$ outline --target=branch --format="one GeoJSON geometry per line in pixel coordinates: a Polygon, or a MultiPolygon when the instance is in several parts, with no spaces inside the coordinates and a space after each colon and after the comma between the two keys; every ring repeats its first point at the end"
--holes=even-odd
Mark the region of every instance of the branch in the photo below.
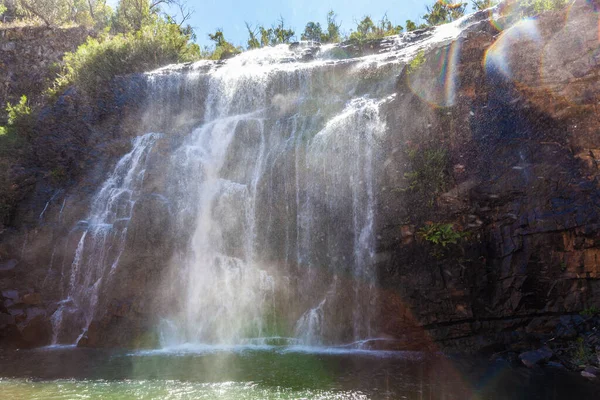
{"type": "Polygon", "coordinates": [[[45,23],[47,27],[51,27],[52,25],[48,19],[42,14],[38,12],[31,6],[24,1],[21,2],[21,3],[23,7],[24,8],[29,12],[39,18],[45,23]]]}

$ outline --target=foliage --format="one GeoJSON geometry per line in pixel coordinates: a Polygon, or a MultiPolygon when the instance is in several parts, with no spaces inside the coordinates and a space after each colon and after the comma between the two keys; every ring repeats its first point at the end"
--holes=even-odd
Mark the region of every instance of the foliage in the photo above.
{"type": "Polygon", "coordinates": [[[584,338],[580,337],[576,340],[573,350],[572,348],[572,353],[573,361],[578,365],[584,365],[589,363],[589,361],[593,354],[586,344],[584,338]]]}
{"type": "Polygon", "coordinates": [[[68,3],[63,0],[18,0],[16,4],[18,12],[21,14],[31,18],[37,18],[43,21],[46,26],[60,25],[64,23],[68,22],[70,12],[68,3]]]}
{"type": "Polygon", "coordinates": [[[401,33],[403,29],[403,27],[399,25],[393,25],[386,15],[384,15],[377,25],[373,21],[370,16],[366,16],[359,22],[357,24],[355,31],[351,32],[349,39],[355,41],[361,42],[367,40],[377,39],[401,33]]]}
{"type": "Polygon", "coordinates": [[[494,6],[498,4],[498,0],[472,0],[472,4],[474,8],[475,9],[480,11],[483,10],[487,9],[494,6]]]}
{"type": "Polygon", "coordinates": [[[427,6],[427,13],[422,17],[429,25],[434,26],[451,22],[461,17],[465,14],[467,3],[453,3],[443,0],[439,0],[431,7],[427,6]]]}
{"type": "Polygon", "coordinates": [[[107,34],[102,35],[98,38],[90,38],[74,52],[65,54],[64,59],[65,66],[62,73],[56,81],[54,87],[49,90],[49,94],[56,94],[61,92],[68,86],[74,84],[89,92],[94,92],[96,88],[115,76],[151,70],[168,64],[197,60],[201,54],[197,44],[189,43],[189,35],[184,34],[178,25],[168,23],[159,19],[151,25],[145,26],[139,31],[111,36],[107,34]]]}
{"type": "Polygon", "coordinates": [[[450,245],[455,245],[467,235],[463,232],[455,230],[453,224],[432,223],[418,230],[418,235],[426,241],[444,248],[448,247],[450,245]]]}
{"type": "Polygon", "coordinates": [[[8,117],[8,126],[18,126],[24,123],[28,119],[31,114],[31,110],[28,104],[27,95],[22,95],[18,104],[12,105],[11,103],[7,103],[6,110],[8,117]]]}
{"type": "Polygon", "coordinates": [[[28,104],[28,100],[26,95],[22,95],[18,103],[16,104],[7,103],[5,110],[7,114],[7,126],[0,126],[0,136],[4,136],[3,141],[10,140],[16,143],[13,139],[17,137],[26,138],[30,136],[33,124],[32,111],[28,104]]]}
{"type": "Polygon", "coordinates": [[[327,34],[326,38],[322,36],[322,42],[327,43],[336,43],[340,42],[341,38],[340,31],[341,23],[338,23],[336,19],[336,15],[333,10],[330,10],[327,15],[327,34]]]}
{"type": "Polygon", "coordinates": [[[1,16],[7,11],[7,7],[3,4],[0,4],[0,16],[1,16]]]}
{"type": "Polygon", "coordinates": [[[227,58],[233,55],[240,53],[241,49],[237,48],[225,39],[222,29],[217,29],[214,34],[209,34],[209,39],[215,43],[215,48],[213,52],[208,56],[208,58],[217,60],[227,58]]]}
{"type": "Polygon", "coordinates": [[[67,174],[63,166],[59,166],[54,168],[50,171],[49,175],[51,179],[54,183],[59,183],[64,182],[67,178],[67,174]]]}
{"type": "Polygon", "coordinates": [[[310,40],[323,43],[336,43],[340,41],[340,24],[336,20],[336,15],[333,10],[330,10],[327,15],[327,30],[325,33],[322,29],[320,23],[311,21],[307,23],[304,31],[301,35],[301,40],[310,40]]]}
{"type": "Polygon", "coordinates": [[[408,191],[418,194],[425,200],[429,206],[433,206],[436,198],[439,194],[446,190],[448,182],[448,158],[446,149],[435,147],[431,147],[423,149],[410,149],[407,154],[412,169],[403,176],[408,182],[408,191]]]}
{"type": "Polygon", "coordinates": [[[71,23],[86,26],[92,26],[101,29],[109,24],[112,11],[104,0],[16,0],[16,10],[18,14],[26,18],[32,18],[40,20],[47,26],[56,26],[71,23]]]}
{"type": "Polygon", "coordinates": [[[273,46],[280,44],[289,43],[293,41],[295,33],[291,28],[286,28],[285,21],[281,16],[276,25],[274,25],[270,28],[266,28],[261,25],[256,28],[252,28],[246,21],[246,27],[248,31],[249,37],[247,44],[248,49],[253,49],[272,45],[273,46]]]}
{"type": "Polygon", "coordinates": [[[428,25],[423,23],[419,25],[418,25],[414,22],[411,20],[406,20],[406,24],[405,22],[406,27],[406,31],[409,32],[419,29],[423,29],[428,27],[428,25]]]}
{"type": "Polygon", "coordinates": [[[295,32],[291,29],[285,27],[285,22],[283,18],[284,17],[280,17],[276,26],[272,29],[273,35],[271,39],[271,44],[274,45],[285,43],[289,43],[294,38],[295,32]]]}
{"type": "Polygon", "coordinates": [[[568,4],[569,0],[523,0],[519,3],[521,11],[523,15],[531,17],[547,11],[553,11],[561,9],[568,4]]]}
{"type": "Polygon", "coordinates": [[[249,36],[247,43],[247,48],[250,49],[254,49],[259,48],[261,47],[261,43],[257,37],[257,33],[255,28],[254,30],[251,25],[247,22],[245,23],[249,36]]]}
{"type": "Polygon", "coordinates": [[[323,32],[320,23],[316,23],[311,21],[307,23],[304,31],[301,35],[301,40],[308,40],[318,42],[320,42],[323,36],[323,32]]]}
{"type": "Polygon", "coordinates": [[[153,24],[158,17],[159,8],[147,0],[120,0],[113,18],[112,29],[114,33],[125,33],[139,31],[144,26],[153,24]]]}
{"type": "Polygon", "coordinates": [[[424,51],[420,51],[409,63],[407,69],[407,73],[410,74],[414,73],[417,70],[424,64],[426,60],[425,57],[425,53],[424,51]]]}
{"type": "Polygon", "coordinates": [[[596,306],[592,306],[583,310],[580,314],[583,316],[588,317],[592,317],[600,313],[600,308],[599,310],[596,306]]]}

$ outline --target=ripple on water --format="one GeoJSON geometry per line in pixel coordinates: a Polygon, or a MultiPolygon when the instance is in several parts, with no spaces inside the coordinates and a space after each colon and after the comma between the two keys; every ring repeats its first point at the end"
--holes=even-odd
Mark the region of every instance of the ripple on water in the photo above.
{"type": "Polygon", "coordinates": [[[366,395],[358,391],[302,390],[293,390],[288,388],[264,386],[253,382],[236,382],[202,383],[185,382],[173,380],[124,380],[118,381],[96,380],[64,380],[42,381],[0,378],[0,391],[4,399],[41,399],[70,400],[75,398],[80,399],[166,399],[241,399],[279,399],[356,400],[369,399],[366,395]]]}

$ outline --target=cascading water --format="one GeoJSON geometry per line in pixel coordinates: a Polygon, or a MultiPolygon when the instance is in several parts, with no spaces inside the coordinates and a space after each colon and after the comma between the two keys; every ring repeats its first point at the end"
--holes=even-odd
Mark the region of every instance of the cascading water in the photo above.
{"type": "MultiPolygon", "coordinates": [[[[190,238],[175,260],[176,282],[170,282],[171,294],[179,299],[180,310],[171,314],[162,323],[163,346],[174,346],[192,343],[215,344],[239,344],[262,338],[263,344],[271,338],[279,344],[282,337],[290,337],[291,342],[309,345],[327,345],[354,342],[378,335],[372,322],[377,318],[376,272],[374,268],[375,248],[376,170],[382,162],[380,145],[387,131],[385,120],[380,115],[380,106],[393,96],[396,79],[406,62],[426,46],[456,37],[461,29],[455,24],[425,35],[423,40],[415,41],[411,34],[389,40],[381,53],[357,59],[333,60],[339,48],[324,45],[311,62],[302,62],[308,49],[279,46],[245,53],[215,67],[201,62],[187,72],[166,68],[148,76],[159,92],[168,94],[168,83],[190,91],[195,87],[205,93],[200,124],[172,157],[171,181],[177,183],[169,190],[178,214],[178,231],[188,231],[190,238]]],[[[194,114],[194,110],[180,111],[184,117],[194,114]]]]}
{"type": "Polygon", "coordinates": [[[143,182],[148,155],[160,135],[155,133],[150,133],[133,140],[132,150],[120,159],[109,178],[105,181],[92,201],[90,213],[85,221],[80,221],[79,226],[84,228],[78,243],[72,263],[69,276],[65,278],[67,297],[59,303],[59,307],[52,317],[53,327],[53,345],[64,341],[71,342],[73,338],[65,331],[78,332],[76,344],[89,326],[95,314],[103,286],[117,266],[125,245],[128,223],[131,218],[134,205],[143,182]]]}
{"type": "MultiPolygon", "coordinates": [[[[169,302],[168,312],[156,313],[163,347],[195,344],[298,343],[310,346],[354,343],[377,336],[378,300],[375,261],[377,220],[376,213],[387,125],[381,109],[394,97],[396,82],[405,65],[423,49],[456,39],[463,27],[478,21],[466,19],[433,30],[385,39],[378,54],[354,58],[347,56],[343,47],[329,45],[319,48],[283,45],[250,51],[220,63],[207,62],[164,68],[147,75],[151,99],[144,123],[159,131],[175,132],[167,162],[162,161],[160,173],[164,175],[161,197],[169,204],[170,231],[177,242],[159,294],[169,302]]],[[[94,317],[104,285],[122,254],[133,204],[141,186],[148,154],[158,136],[150,133],[135,140],[133,150],[123,157],[94,199],[91,213],[74,255],[66,298],[54,315],[56,341],[61,342],[67,314],[78,315],[84,331],[94,317]]],[[[445,103],[453,102],[451,71],[440,78],[449,84],[441,92],[445,103]]],[[[451,64],[456,51],[441,53],[440,62],[451,64]]]]}

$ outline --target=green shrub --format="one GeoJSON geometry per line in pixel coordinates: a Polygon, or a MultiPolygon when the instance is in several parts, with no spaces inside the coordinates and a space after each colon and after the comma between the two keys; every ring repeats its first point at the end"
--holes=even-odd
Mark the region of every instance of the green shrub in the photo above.
{"type": "Polygon", "coordinates": [[[461,17],[465,14],[467,3],[451,3],[448,1],[442,0],[438,0],[432,7],[426,6],[427,12],[422,18],[431,26],[435,26],[451,22],[461,17]]]}
{"type": "Polygon", "coordinates": [[[521,12],[522,12],[524,16],[528,16],[530,17],[535,16],[547,11],[552,11],[561,9],[568,4],[569,0],[522,0],[520,3],[521,12]]]}
{"type": "Polygon", "coordinates": [[[16,137],[27,138],[31,133],[31,129],[33,125],[32,111],[28,104],[28,100],[26,95],[22,95],[18,103],[14,105],[8,102],[5,109],[8,117],[6,126],[0,126],[0,136],[4,136],[3,141],[5,145],[8,141],[17,143],[20,140],[15,140],[16,137]]]}
{"type": "Polygon", "coordinates": [[[196,60],[200,57],[200,50],[197,45],[189,42],[189,35],[183,33],[177,25],[158,20],[155,24],[142,27],[140,31],[110,36],[106,33],[97,38],[90,38],[74,52],[65,54],[63,72],[56,80],[53,87],[47,92],[51,95],[59,94],[71,85],[75,85],[93,93],[99,86],[117,76],[148,71],[165,65],[196,60]]]}
{"type": "Polygon", "coordinates": [[[594,306],[592,306],[583,310],[580,314],[585,317],[592,317],[600,313],[600,309],[594,306]]]}
{"type": "Polygon", "coordinates": [[[407,74],[411,74],[421,67],[425,62],[426,61],[425,57],[425,53],[424,51],[420,51],[409,63],[407,69],[407,74]]]}
{"type": "Polygon", "coordinates": [[[438,195],[446,190],[449,181],[448,168],[448,157],[447,152],[444,148],[436,147],[431,147],[422,149],[418,148],[414,149],[410,149],[407,153],[408,159],[412,169],[403,176],[408,182],[408,187],[404,190],[420,195],[429,206],[433,206],[438,195]]]}
{"type": "Polygon", "coordinates": [[[399,25],[393,25],[386,15],[384,15],[377,25],[373,21],[369,16],[366,16],[358,23],[355,31],[351,32],[349,40],[361,43],[368,40],[379,39],[387,36],[396,35],[402,32],[404,28],[399,25]]]}
{"type": "Polygon", "coordinates": [[[473,7],[477,10],[484,10],[489,8],[498,4],[498,0],[472,0],[473,7]]]}
{"type": "Polygon", "coordinates": [[[574,362],[578,365],[583,365],[588,364],[592,355],[592,351],[588,347],[585,342],[584,338],[578,337],[571,351],[574,362]]]}
{"type": "Polygon", "coordinates": [[[458,244],[459,241],[466,237],[465,233],[454,229],[454,225],[452,224],[432,223],[422,228],[418,231],[418,235],[425,240],[435,245],[438,245],[445,248],[451,245],[458,244]]]}
{"type": "Polygon", "coordinates": [[[7,103],[6,110],[8,117],[8,126],[17,126],[27,120],[31,114],[31,110],[28,104],[28,100],[26,95],[22,95],[18,104],[12,105],[11,103],[7,103]]]}

